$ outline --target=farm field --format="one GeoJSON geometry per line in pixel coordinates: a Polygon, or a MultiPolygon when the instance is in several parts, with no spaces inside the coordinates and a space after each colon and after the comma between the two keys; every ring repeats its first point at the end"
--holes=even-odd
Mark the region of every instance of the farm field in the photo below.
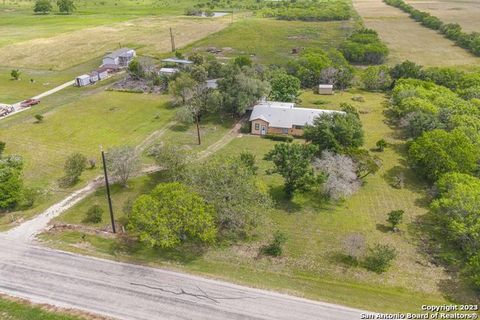
{"type": "MultiPolygon", "coordinates": [[[[242,150],[248,150],[255,154],[259,162],[260,172],[258,179],[262,189],[268,190],[277,204],[268,215],[270,222],[262,226],[259,238],[253,241],[229,246],[220,245],[211,248],[200,254],[185,248],[169,251],[147,248],[141,245],[93,232],[107,226],[105,190],[101,189],[56,219],[55,223],[78,225],[70,229],[59,229],[44,234],[40,237],[49,245],[61,249],[119,260],[136,262],[192,272],[264,288],[274,289],[293,294],[375,311],[415,311],[423,304],[441,304],[449,301],[446,297],[462,302],[474,300],[474,294],[465,288],[452,290],[453,279],[440,267],[433,265],[420,250],[418,218],[426,213],[424,194],[426,188],[405,165],[404,153],[406,144],[397,138],[397,132],[384,123],[383,109],[384,95],[353,91],[322,99],[322,108],[338,108],[340,102],[351,102],[359,108],[366,133],[366,147],[371,148],[379,138],[384,137],[390,145],[386,151],[377,155],[383,160],[383,167],[376,175],[368,178],[366,183],[356,195],[339,205],[322,202],[315,192],[297,195],[291,202],[282,200],[281,179],[277,176],[267,176],[263,173],[271,165],[261,158],[275,143],[255,136],[245,135],[237,138],[223,148],[216,156],[238,155],[242,150]],[[354,232],[365,234],[368,243],[382,242],[395,246],[400,254],[394,265],[388,272],[380,275],[366,271],[361,268],[344,265],[339,257],[345,236],[354,232]],[[278,229],[285,232],[288,237],[284,257],[275,259],[257,257],[259,248],[267,242],[272,231],[278,229]],[[387,231],[385,219],[388,211],[400,208],[405,210],[407,216],[400,233],[394,234],[387,231]],[[92,204],[98,204],[104,208],[104,222],[96,225],[82,223],[86,212],[92,204]],[[392,175],[403,171],[407,179],[406,188],[396,189],[390,185],[392,175]],[[365,103],[353,103],[350,98],[360,94],[366,98],[365,103]]],[[[164,178],[160,174],[134,179],[128,189],[114,187],[113,200],[117,221],[126,221],[121,210],[126,202],[149,190],[164,178]]],[[[320,97],[307,91],[301,97],[303,106],[315,107],[320,97]]]]}
{"type": "Polygon", "coordinates": [[[459,23],[466,32],[480,32],[480,4],[478,1],[458,0],[435,0],[431,1],[413,0],[405,1],[419,10],[427,12],[439,18],[446,23],[459,23]]]}
{"type": "Polygon", "coordinates": [[[470,66],[480,63],[480,58],[474,56],[463,49],[454,45],[455,44],[438,33],[422,26],[418,23],[413,21],[407,14],[396,8],[387,5],[381,0],[353,0],[354,7],[362,18],[367,27],[375,29],[390,49],[389,64],[395,64],[407,60],[413,61],[419,64],[427,66],[470,66]]]}
{"type": "Polygon", "coordinates": [[[312,48],[332,49],[337,47],[354,28],[355,21],[304,22],[300,21],[287,21],[248,17],[239,21],[227,28],[204,38],[186,47],[185,51],[204,50],[210,47],[215,47],[224,51],[219,55],[227,58],[239,55],[248,55],[260,63],[271,64],[285,64],[287,60],[296,57],[291,53],[294,48],[301,50],[312,48]]]}

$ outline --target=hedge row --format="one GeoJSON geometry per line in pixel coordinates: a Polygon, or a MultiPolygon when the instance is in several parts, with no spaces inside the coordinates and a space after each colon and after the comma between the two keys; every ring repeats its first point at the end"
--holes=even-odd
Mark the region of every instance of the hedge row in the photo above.
{"type": "Polygon", "coordinates": [[[385,60],[389,52],[387,46],[380,40],[376,31],[371,29],[364,28],[356,31],[346,39],[346,41],[341,45],[340,50],[349,62],[362,64],[382,64],[385,60]]]}
{"type": "Polygon", "coordinates": [[[438,18],[426,12],[415,9],[414,7],[406,3],[402,0],[384,0],[385,3],[398,8],[409,14],[412,19],[431,29],[439,31],[442,34],[447,38],[454,41],[459,46],[470,51],[476,56],[480,56],[480,33],[476,32],[468,33],[464,32],[459,24],[455,23],[449,23],[447,24],[443,22],[438,18]]]}

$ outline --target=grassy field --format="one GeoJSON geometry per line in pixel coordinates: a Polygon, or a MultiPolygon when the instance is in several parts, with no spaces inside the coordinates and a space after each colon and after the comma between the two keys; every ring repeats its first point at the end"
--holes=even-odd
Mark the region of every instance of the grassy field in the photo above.
{"type": "Polygon", "coordinates": [[[283,64],[289,59],[295,57],[291,53],[292,49],[320,48],[327,49],[335,48],[342,42],[352,29],[354,25],[353,21],[314,22],[286,21],[250,17],[239,21],[233,25],[219,32],[206,37],[205,38],[190,45],[184,50],[203,50],[209,47],[223,48],[222,56],[228,57],[240,55],[248,55],[252,57],[260,63],[273,64],[283,64]]]}
{"type": "Polygon", "coordinates": [[[74,320],[87,319],[87,318],[78,316],[68,315],[60,312],[54,311],[49,311],[44,308],[16,300],[8,299],[0,297],[0,319],[7,320],[74,320]]]}
{"type": "MultiPolygon", "coordinates": [[[[41,237],[52,246],[67,250],[121,260],[138,262],[197,273],[259,287],[280,290],[284,292],[376,311],[418,311],[421,304],[439,304],[448,302],[450,298],[460,302],[472,301],[474,295],[463,287],[450,289],[453,281],[442,268],[432,264],[427,256],[422,253],[417,238],[418,218],[426,213],[424,194],[426,188],[405,166],[404,153],[405,143],[397,138],[397,133],[384,123],[382,95],[354,91],[325,98],[306,92],[301,96],[302,105],[311,107],[323,101],[322,108],[338,108],[340,102],[351,102],[351,96],[362,94],[367,101],[363,103],[354,103],[360,110],[366,133],[366,148],[373,148],[377,139],[384,138],[390,143],[386,151],[378,154],[384,163],[380,172],[368,179],[360,191],[347,201],[336,204],[323,202],[317,193],[299,194],[290,202],[284,201],[281,189],[281,179],[277,176],[265,176],[263,172],[271,165],[262,159],[264,154],[273,146],[274,142],[249,135],[238,137],[213,156],[237,155],[245,148],[256,154],[260,168],[259,182],[272,196],[278,205],[268,214],[270,222],[263,226],[257,240],[232,246],[220,246],[212,248],[201,254],[185,248],[172,251],[150,249],[105,235],[91,233],[92,228],[102,229],[109,224],[106,212],[102,223],[94,225],[82,223],[89,206],[96,204],[106,207],[104,190],[100,190],[58,218],[55,222],[84,225],[77,230],[58,231],[45,234],[41,237]],[[342,263],[340,257],[344,236],[354,232],[363,233],[370,245],[377,242],[393,244],[400,253],[393,267],[386,274],[378,275],[358,267],[350,267],[342,263]],[[258,249],[268,241],[272,230],[278,229],[288,234],[285,256],[278,259],[258,258],[258,249]],[[388,231],[385,221],[388,211],[402,208],[407,214],[400,233],[394,234],[388,231]],[[392,176],[403,171],[408,181],[404,189],[395,189],[390,185],[392,176]]],[[[124,203],[149,190],[163,178],[160,174],[135,179],[128,189],[114,188],[113,201],[117,219],[124,222],[122,210],[124,203]]]]}
{"type": "Polygon", "coordinates": [[[407,59],[426,66],[470,66],[480,63],[480,58],[474,56],[465,50],[457,46],[437,32],[422,26],[418,23],[409,18],[407,14],[396,8],[387,5],[381,0],[353,0],[354,7],[363,19],[366,26],[375,29],[390,49],[390,55],[388,61],[391,64],[397,63],[407,59]]]}
{"type": "Polygon", "coordinates": [[[412,5],[416,8],[422,11],[425,11],[439,18],[446,23],[459,23],[466,32],[480,32],[480,4],[478,1],[458,0],[431,0],[427,1],[421,0],[407,0],[406,2],[412,5]]]}

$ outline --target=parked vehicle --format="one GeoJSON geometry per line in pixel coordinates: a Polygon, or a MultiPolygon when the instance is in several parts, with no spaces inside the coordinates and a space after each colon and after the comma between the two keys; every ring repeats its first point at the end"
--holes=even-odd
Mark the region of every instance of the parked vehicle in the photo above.
{"type": "Polygon", "coordinates": [[[36,105],[40,103],[40,100],[38,99],[28,99],[26,100],[22,102],[21,101],[20,107],[24,108],[29,107],[36,105]]]}

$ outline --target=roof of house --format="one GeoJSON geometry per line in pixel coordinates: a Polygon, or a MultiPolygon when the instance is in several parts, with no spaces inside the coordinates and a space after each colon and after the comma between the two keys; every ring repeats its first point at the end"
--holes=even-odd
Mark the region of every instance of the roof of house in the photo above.
{"type": "Polygon", "coordinates": [[[193,64],[193,62],[189,60],[184,59],[172,58],[165,58],[167,59],[163,59],[162,62],[176,63],[181,64],[193,64]]]}
{"type": "Polygon", "coordinates": [[[127,55],[130,51],[133,51],[133,49],[127,48],[120,48],[104,56],[106,57],[103,58],[110,58],[115,59],[115,58],[127,55]]]}
{"type": "Polygon", "coordinates": [[[295,125],[301,126],[313,124],[313,120],[320,115],[327,113],[327,114],[340,113],[344,114],[344,112],[338,111],[317,109],[303,108],[297,108],[294,103],[267,101],[254,106],[252,113],[250,117],[250,121],[259,119],[269,123],[269,127],[286,128],[291,128],[295,125]]]}
{"type": "Polygon", "coordinates": [[[333,89],[333,85],[331,84],[320,84],[319,87],[321,89],[333,89]]]}

